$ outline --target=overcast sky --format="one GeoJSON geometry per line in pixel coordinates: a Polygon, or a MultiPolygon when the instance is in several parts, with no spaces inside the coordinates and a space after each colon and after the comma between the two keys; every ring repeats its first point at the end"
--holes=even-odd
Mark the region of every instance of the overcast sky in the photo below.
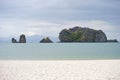
{"type": "Polygon", "coordinates": [[[26,34],[27,36],[36,35],[48,36],[57,37],[60,31],[65,28],[68,28],[76,26],[87,27],[99,30],[100,29],[104,31],[108,37],[108,39],[112,39],[116,38],[116,39],[120,40],[120,0],[0,0],[0,38],[4,37],[17,36],[21,34],[26,34]]]}

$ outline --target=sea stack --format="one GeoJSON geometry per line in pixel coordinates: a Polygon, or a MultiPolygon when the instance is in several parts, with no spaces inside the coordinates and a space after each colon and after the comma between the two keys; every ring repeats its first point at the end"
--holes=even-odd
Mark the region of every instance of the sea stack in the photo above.
{"type": "Polygon", "coordinates": [[[10,39],[12,40],[10,41],[13,43],[26,43],[26,38],[24,34],[23,34],[19,36],[21,37],[20,38],[18,42],[15,38],[10,39]]]}
{"type": "Polygon", "coordinates": [[[20,35],[19,43],[26,43],[26,38],[24,34],[20,35]]]}
{"type": "Polygon", "coordinates": [[[14,38],[12,38],[12,43],[17,43],[17,40],[14,38]]]}
{"type": "Polygon", "coordinates": [[[68,29],[64,29],[60,32],[59,37],[60,41],[63,42],[107,42],[107,38],[105,34],[102,30],[96,30],[88,28],[84,28],[76,26],[76,27],[68,29]]]}
{"type": "Polygon", "coordinates": [[[45,37],[47,38],[43,38],[40,42],[41,43],[53,43],[52,39],[51,41],[49,37],[45,37]]]}

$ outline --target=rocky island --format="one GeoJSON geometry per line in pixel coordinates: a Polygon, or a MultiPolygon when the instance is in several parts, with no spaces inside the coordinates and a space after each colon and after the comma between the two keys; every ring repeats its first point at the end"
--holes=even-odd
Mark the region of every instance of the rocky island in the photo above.
{"type": "Polygon", "coordinates": [[[105,34],[102,30],[96,30],[88,28],[84,28],[76,26],[76,27],[68,29],[64,29],[60,32],[59,36],[60,42],[107,42],[107,38],[105,34]]]}
{"type": "Polygon", "coordinates": [[[42,43],[53,43],[53,41],[48,37],[44,38],[39,42],[42,43]]]}
{"type": "Polygon", "coordinates": [[[24,34],[22,34],[22,36],[21,34],[18,42],[15,38],[12,38],[12,43],[26,43],[26,38],[24,34]]]}
{"type": "Polygon", "coordinates": [[[107,42],[118,42],[117,39],[112,39],[114,40],[107,40],[107,42]]]}
{"type": "Polygon", "coordinates": [[[26,38],[24,34],[20,35],[19,43],[26,43],[26,38]]]}
{"type": "Polygon", "coordinates": [[[14,38],[12,38],[12,43],[17,43],[17,40],[14,38]]]}

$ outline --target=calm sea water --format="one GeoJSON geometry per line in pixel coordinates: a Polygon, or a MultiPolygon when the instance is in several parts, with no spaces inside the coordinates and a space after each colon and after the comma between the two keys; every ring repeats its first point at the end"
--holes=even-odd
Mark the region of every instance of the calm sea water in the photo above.
{"type": "Polygon", "coordinates": [[[74,60],[79,59],[120,59],[120,43],[32,43],[20,44],[4,43],[0,43],[0,59],[6,59],[4,60],[8,59],[13,60],[15,59],[20,60],[18,59],[23,60],[34,60],[32,59],[39,60],[47,60],[51,59],[54,60],[59,59],[57,60],[72,59],[74,60]]]}

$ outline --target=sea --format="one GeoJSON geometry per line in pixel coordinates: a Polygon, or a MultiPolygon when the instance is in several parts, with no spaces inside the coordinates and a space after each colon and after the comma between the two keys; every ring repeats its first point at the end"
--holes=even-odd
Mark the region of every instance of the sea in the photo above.
{"type": "Polygon", "coordinates": [[[120,43],[0,43],[0,60],[93,60],[110,59],[120,59],[120,43]]]}

